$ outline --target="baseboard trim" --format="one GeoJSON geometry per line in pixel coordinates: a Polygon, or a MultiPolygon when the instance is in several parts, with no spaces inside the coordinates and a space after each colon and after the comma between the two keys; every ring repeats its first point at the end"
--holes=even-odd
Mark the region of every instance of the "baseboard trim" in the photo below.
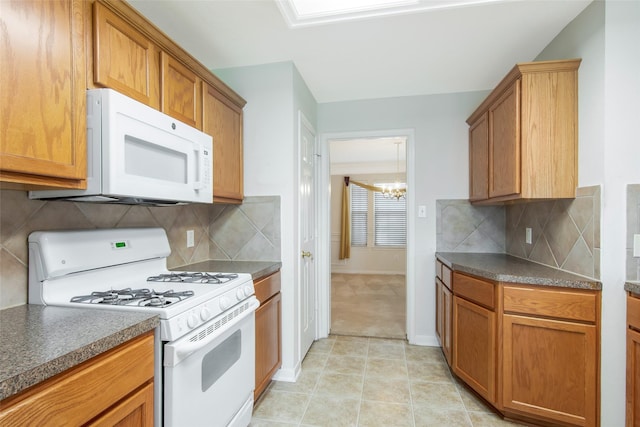
{"type": "Polygon", "coordinates": [[[421,346],[438,347],[440,347],[436,337],[432,335],[415,335],[412,340],[411,338],[409,341],[410,344],[421,346]]]}

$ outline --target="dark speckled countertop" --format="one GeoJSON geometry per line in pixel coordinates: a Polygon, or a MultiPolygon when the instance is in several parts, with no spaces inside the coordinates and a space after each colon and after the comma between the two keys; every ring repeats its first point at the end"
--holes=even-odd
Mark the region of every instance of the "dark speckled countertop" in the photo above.
{"type": "Polygon", "coordinates": [[[639,298],[640,296],[640,282],[636,281],[629,281],[625,283],[625,285],[624,289],[627,291],[637,295],[639,298]]]}
{"type": "Polygon", "coordinates": [[[600,281],[549,267],[505,254],[485,253],[451,253],[439,252],[435,255],[446,265],[455,271],[470,274],[495,281],[545,286],[552,286],[596,290],[601,290],[602,286],[600,281]]]}
{"type": "Polygon", "coordinates": [[[151,314],[77,308],[69,308],[34,305],[23,305],[0,310],[0,400],[7,398],[66,370],[155,328],[159,323],[158,317],[151,314]]]}
{"type": "Polygon", "coordinates": [[[267,276],[277,271],[281,268],[281,262],[273,261],[243,261],[210,260],[201,262],[174,268],[173,270],[184,271],[218,272],[225,273],[247,273],[251,274],[254,280],[263,277],[267,276]]]}

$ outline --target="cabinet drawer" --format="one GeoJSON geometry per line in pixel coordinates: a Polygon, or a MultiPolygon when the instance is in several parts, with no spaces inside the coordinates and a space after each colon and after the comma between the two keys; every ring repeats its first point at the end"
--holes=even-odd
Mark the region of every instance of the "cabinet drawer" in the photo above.
{"type": "Polygon", "coordinates": [[[447,288],[452,289],[452,271],[446,265],[442,264],[441,271],[441,279],[444,284],[447,288]]]}
{"type": "Polygon", "coordinates": [[[261,305],[262,304],[274,295],[280,292],[281,284],[280,275],[279,271],[264,278],[260,279],[254,283],[255,293],[256,297],[259,301],[261,305]]]}
{"type": "Polygon", "coordinates": [[[535,315],[576,321],[595,322],[597,315],[597,306],[598,298],[596,293],[572,290],[548,289],[542,289],[538,287],[518,287],[504,286],[504,311],[508,312],[535,315]]]}
{"type": "Polygon", "coordinates": [[[454,273],[453,284],[453,290],[454,294],[484,306],[491,309],[494,309],[495,303],[495,285],[489,282],[458,273],[454,273]]]}
{"type": "Polygon", "coordinates": [[[627,314],[629,326],[640,331],[640,298],[633,296],[629,295],[627,301],[627,314]]]}
{"type": "Polygon", "coordinates": [[[437,259],[436,260],[436,277],[441,280],[442,280],[442,269],[443,265],[441,261],[437,259]]]}

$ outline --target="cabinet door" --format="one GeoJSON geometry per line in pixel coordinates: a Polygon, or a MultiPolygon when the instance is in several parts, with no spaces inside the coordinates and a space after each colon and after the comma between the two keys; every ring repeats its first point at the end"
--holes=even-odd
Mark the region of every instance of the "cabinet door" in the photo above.
{"type": "Polygon", "coordinates": [[[471,387],[481,396],[491,403],[495,403],[496,395],[495,381],[496,365],[495,343],[496,339],[496,328],[495,313],[485,308],[454,295],[453,300],[453,371],[457,375],[471,387]]]}
{"type": "Polygon", "coordinates": [[[640,332],[629,329],[627,332],[627,360],[626,391],[627,399],[626,406],[626,427],[633,427],[640,426],[640,332]]]}
{"type": "Polygon", "coordinates": [[[94,427],[153,427],[153,410],[154,396],[153,383],[149,383],[130,395],[122,401],[112,407],[97,419],[88,425],[94,427]]]}
{"type": "Polygon", "coordinates": [[[79,0],[40,1],[26,0],[0,3],[0,26],[2,30],[2,42],[0,48],[0,61],[2,68],[0,75],[0,101],[3,106],[0,118],[0,180],[9,183],[72,188],[85,188],[86,168],[86,66],[83,12],[86,3],[79,0]]]}
{"type": "Polygon", "coordinates": [[[469,133],[469,163],[470,167],[469,174],[469,189],[470,193],[469,197],[470,201],[484,200],[488,199],[489,181],[488,175],[489,171],[489,141],[488,114],[484,113],[476,122],[470,126],[469,133]]]}
{"type": "Polygon", "coordinates": [[[198,129],[202,129],[202,124],[201,120],[202,114],[201,80],[193,71],[165,52],[161,52],[161,85],[162,91],[161,110],[172,117],[198,129]]]}
{"type": "Polygon", "coordinates": [[[451,366],[452,359],[453,339],[452,327],[453,309],[453,294],[446,286],[442,286],[442,311],[443,309],[442,318],[442,332],[443,334],[442,339],[443,343],[442,345],[444,354],[448,364],[451,366]]]}
{"type": "Polygon", "coordinates": [[[281,295],[279,292],[264,303],[256,310],[255,317],[256,347],[255,387],[254,394],[255,401],[268,385],[274,373],[281,366],[281,295]]]}
{"type": "Polygon", "coordinates": [[[102,4],[96,2],[93,6],[94,28],[94,50],[93,54],[94,74],[94,81],[97,85],[114,89],[128,96],[154,108],[159,109],[159,94],[160,74],[159,49],[145,36],[102,4]]]}
{"type": "Polygon", "coordinates": [[[436,336],[442,348],[443,346],[443,337],[444,333],[443,330],[444,324],[443,307],[444,301],[443,286],[440,280],[436,277],[435,286],[435,301],[436,323],[436,336]]]}
{"type": "Polygon", "coordinates": [[[596,326],[557,320],[513,315],[503,315],[503,362],[504,366],[503,389],[503,402],[505,411],[511,410],[518,413],[580,426],[597,426],[598,352],[596,326]]]}
{"type": "Polygon", "coordinates": [[[521,180],[520,112],[519,104],[520,96],[520,80],[518,80],[504,92],[489,109],[489,198],[513,195],[520,193],[521,180]]]}
{"type": "Polygon", "coordinates": [[[243,153],[242,130],[243,118],[242,109],[233,104],[221,93],[210,85],[203,82],[203,131],[213,137],[213,194],[215,202],[225,202],[240,203],[243,199],[243,153]]]}

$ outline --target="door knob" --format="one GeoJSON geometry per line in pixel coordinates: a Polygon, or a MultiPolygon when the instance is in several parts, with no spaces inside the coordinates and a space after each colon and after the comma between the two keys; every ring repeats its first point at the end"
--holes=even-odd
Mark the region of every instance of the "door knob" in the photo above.
{"type": "Polygon", "coordinates": [[[311,252],[307,251],[305,251],[303,250],[301,254],[303,258],[307,258],[308,257],[310,258],[312,256],[311,252]]]}

